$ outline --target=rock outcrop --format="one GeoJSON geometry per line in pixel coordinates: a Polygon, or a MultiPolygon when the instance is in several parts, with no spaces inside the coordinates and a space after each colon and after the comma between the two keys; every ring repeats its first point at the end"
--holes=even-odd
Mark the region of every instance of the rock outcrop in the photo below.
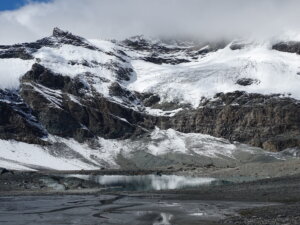
{"type": "Polygon", "coordinates": [[[280,151],[292,147],[300,146],[300,102],[290,98],[286,98],[274,95],[249,94],[245,92],[241,92],[237,91],[232,93],[221,93],[216,95],[214,99],[204,102],[198,109],[181,112],[170,118],[164,118],[160,120],[159,124],[162,129],[173,128],[184,133],[188,133],[192,132],[209,134],[213,136],[226,138],[231,141],[236,141],[263,148],[270,151],[280,151]]]}
{"type": "Polygon", "coordinates": [[[272,46],[273,49],[276,50],[284,52],[293,53],[295,53],[300,54],[300,42],[292,41],[288,41],[290,42],[280,42],[272,46]]]}
{"type": "Polygon", "coordinates": [[[44,144],[46,143],[40,139],[47,135],[47,131],[41,126],[36,117],[33,116],[32,111],[29,107],[20,97],[17,92],[5,90],[0,90],[0,139],[10,139],[25,142],[37,144],[44,144]]]}
{"type": "MultiPolygon", "coordinates": [[[[81,83],[80,79],[72,79],[68,77],[53,73],[39,64],[34,64],[31,70],[23,76],[20,94],[31,108],[41,124],[46,128],[49,133],[64,137],[72,137],[81,142],[87,139],[99,136],[107,138],[127,138],[141,134],[148,130],[143,127],[150,128],[154,128],[153,124],[149,123],[151,116],[130,109],[108,99],[91,90],[86,90],[86,87],[81,83]],[[93,95],[87,94],[91,91],[93,95]]],[[[114,95],[118,91],[119,95],[126,96],[120,89],[122,87],[110,87],[114,95]]]]}

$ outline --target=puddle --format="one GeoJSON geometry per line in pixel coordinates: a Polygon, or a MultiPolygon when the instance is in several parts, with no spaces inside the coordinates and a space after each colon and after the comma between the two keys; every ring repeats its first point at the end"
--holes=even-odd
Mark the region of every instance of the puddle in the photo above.
{"type": "Polygon", "coordinates": [[[199,224],[208,225],[207,221],[217,221],[225,218],[229,216],[238,216],[237,212],[242,209],[259,207],[273,205],[269,203],[233,202],[220,201],[178,200],[170,200],[154,198],[149,198],[150,196],[141,197],[114,195],[104,195],[102,194],[98,196],[92,195],[87,195],[45,196],[17,196],[9,198],[5,197],[0,197],[0,224],[11,225],[28,225],[38,225],[67,224],[77,225],[88,224],[103,224],[118,225],[122,224],[139,225],[164,225],[187,224],[199,224]]]}
{"type": "Polygon", "coordinates": [[[190,177],[173,175],[139,175],[135,176],[115,175],[100,175],[96,176],[90,175],[69,175],[66,177],[75,177],[86,180],[90,180],[102,185],[107,188],[111,188],[115,190],[138,191],[163,190],[185,189],[198,187],[211,184],[216,182],[217,180],[213,178],[190,177]]]}

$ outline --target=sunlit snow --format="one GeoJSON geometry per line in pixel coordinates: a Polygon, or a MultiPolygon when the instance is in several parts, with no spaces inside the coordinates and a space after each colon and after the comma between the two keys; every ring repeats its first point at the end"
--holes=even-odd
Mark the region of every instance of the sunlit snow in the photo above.
{"type": "Polygon", "coordinates": [[[253,93],[271,94],[275,93],[284,94],[291,94],[292,97],[300,99],[300,76],[296,74],[300,72],[300,56],[295,54],[287,53],[271,50],[268,44],[254,44],[244,49],[232,51],[229,47],[211,53],[195,62],[172,65],[167,64],[159,65],[135,59],[132,63],[137,76],[135,80],[127,86],[128,88],[140,92],[149,92],[158,93],[164,101],[178,101],[184,103],[189,103],[196,107],[200,104],[200,100],[203,96],[208,98],[212,97],[219,92],[231,92],[237,90],[241,90],[253,93]],[[259,83],[248,86],[240,86],[235,83],[240,78],[248,78],[257,79],[259,83]]]}
{"type": "Polygon", "coordinates": [[[12,58],[14,59],[0,59],[0,89],[18,89],[19,87],[20,82],[19,80],[26,72],[30,70],[32,65],[34,61],[32,60],[24,60],[18,59],[12,58]]]}

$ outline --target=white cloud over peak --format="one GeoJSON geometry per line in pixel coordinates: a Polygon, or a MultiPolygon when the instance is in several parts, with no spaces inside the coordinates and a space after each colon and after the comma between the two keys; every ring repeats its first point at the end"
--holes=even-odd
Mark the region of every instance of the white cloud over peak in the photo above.
{"type": "Polygon", "coordinates": [[[221,38],[234,36],[265,35],[275,35],[287,30],[293,30],[297,32],[300,30],[300,23],[298,22],[300,18],[300,1],[295,0],[183,0],[66,0],[55,0],[48,3],[31,3],[20,9],[13,11],[0,12],[0,44],[10,44],[19,42],[30,41],[49,35],[54,27],[59,27],[88,38],[115,38],[119,39],[138,34],[153,35],[196,35],[196,36],[221,38]]]}

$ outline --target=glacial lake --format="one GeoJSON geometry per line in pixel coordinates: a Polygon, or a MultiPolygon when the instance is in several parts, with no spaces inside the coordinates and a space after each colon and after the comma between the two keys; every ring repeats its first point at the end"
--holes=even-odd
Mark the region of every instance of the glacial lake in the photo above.
{"type": "Polygon", "coordinates": [[[213,178],[193,177],[186,176],[168,175],[137,175],[133,176],[121,175],[84,175],[74,174],[72,175],[67,175],[64,177],[75,177],[80,179],[93,181],[109,189],[129,191],[149,191],[154,190],[156,191],[161,190],[165,190],[186,189],[199,187],[214,184],[219,181],[213,178]]]}

